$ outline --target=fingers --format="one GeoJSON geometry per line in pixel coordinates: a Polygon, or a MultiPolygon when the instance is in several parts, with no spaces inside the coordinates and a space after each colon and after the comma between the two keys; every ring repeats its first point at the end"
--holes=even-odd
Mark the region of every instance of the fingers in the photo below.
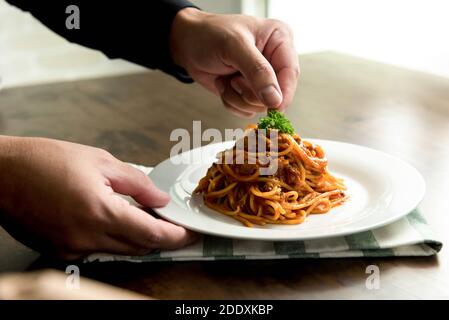
{"type": "Polygon", "coordinates": [[[65,249],[58,252],[57,251],[55,255],[63,260],[70,261],[82,259],[90,254],[99,253],[103,253],[125,255],[143,255],[147,254],[153,250],[151,249],[145,248],[122,241],[115,238],[107,235],[102,235],[104,236],[95,238],[92,242],[92,247],[81,250],[67,250],[65,249]]]}
{"type": "Polygon", "coordinates": [[[66,260],[75,260],[83,257],[89,254],[101,252],[104,253],[128,255],[143,255],[148,253],[155,249],[176,249],[181,248],[192,243],[198,239],[198,235],[184,228],[154,217],[130,203],[118,195],[109,193],[104,193],[104,198],[100,201],[105,204],[102,210],[106,210],[103,215],[105,218],[97,222],[97,226],[92,226],[92,230],[83,229],[57,250],[56,255],[66,260]],[[92,231],[94,230],[102,230],[101,235],[92,231]]]}
{"type": "MultiPolygon", "coordinates": [[[[243,117],[253,117],[257,113],[266,112],[266,108],[253,94],[249,94],[248,92],[243,95],[243,89],[239,92],[236,91],[231,84],[231,81],[234,80],[234,77],[230,78],[223,78],[217,79],[217,86],[221,87],[221,97],[224,105],[232,112],[234,111],[243,117]]],[[[243,85],[239,85],[238,88],[239,89],[243,87],[243,85]]],[[[248,91],[248,88],[245,87],[245,90],[248,91]]],[[[238,79],[234,81],[237,83],[238,79]]]]}
{"type": "Polygon", "coordinates": [[[292,102],[295,95],[297,83],[299,75],[299,69],[296,70],[291,68],[285,68],[278,71],[278,75],[279,83],[281,87],[283,94],[284,98],[279,108],[280,111],[284,111],[290,104],[292,102]]]}
{"type": "Polygon", "coordinates": [[[294,96],[299,78],[299,74],[300,72],[298,59],[296,51],[294,47],[292,34],[284,24],[279,24],[271,34],[267,41],[264,51],[264,55],[268,58],[276,74],[283,96],[283,100],[279,107],[282,112],[292,101],[294,96]]]}
{"type": "Polygon", "coordinates": [[[243,97],[236,92],[231,85],[229,78],[216,78],[215,84],[220,93],[223,104],[228,111],[234,114],[239,117],[244,118],[250,118],[254,117],[256,113],[266,111],[266,107],[259,105],[255,104],[251,104],[244,100],[243,97]]]}
{"type": "Polygon", "coordinates": [[[183,247],[197,240],[196,234],[184,228],[160,219],[156,219],[144,211],[124,201],[115,196],[116,199],[111,199],[111,205],[110,210],[112,210],[116,218],[109,233],[109,235],[117,240],[128,244],[138,248],[143,252],[154,249],[175,249],[183,247]]]}
{"type": "Polygon", "coordinates": [[[264,107],[262,112],[266,112],[266,107],[253,92],[250,86],[246,80],[240,75],[236,75],[231,78],[230,84],[233,89],[237,92],[246,103],[252,105],[260,106],[264,107]]]}
{"type": "Polygon", "coordinates": [[[230,51],[228,55],[230,61],[226,62],[229,63],[239,70],[248,81],[249,84],[254,93],[265,106],[269,108],[276,108],[281,104],[283,99],[280,87],[274,70],[270,63],[253,43],[248,39],[236,39],[229,50],[230,51]]]}
{"type": "Polygon", "coordinates": [[[107,175],[112,188],[116,192],[122,194],[131,196],[136,201],[143,206],[148,207],[161,207],[166,205],[170,199],[168,194],[158,189],[150,179],[149,177],[139,170],[127,164],[117,160],[112,169],[107,175]]]}

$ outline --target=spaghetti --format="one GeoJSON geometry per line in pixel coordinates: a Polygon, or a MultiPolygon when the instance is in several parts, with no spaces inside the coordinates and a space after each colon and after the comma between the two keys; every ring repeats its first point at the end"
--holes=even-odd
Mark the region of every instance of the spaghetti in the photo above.
{"type": "Polygon", "coordinates": [[[215,163],[208,169],[206,176],[201,179],[194,193],[203,194],[204,203],[210,208],[237,220],[246,226],[273,224],[293,225],[302,223],[309,214],[322,214],[341,204],[348,198],[345,192],[346,188],[342,179],[335,178],[328,170],[327,162],[323,149],[319,146],[303,140],[295,134],[276,132],[277,141],[271,141],[269,132],[275,129],[261,130],[252,125],[246,132],[242,149],[237,142],[234,147],[219,154],[218,158],[222,160],[215,163]],[[261,163],[260,158],[261,152],[248,142],[249,133],[258,136],[257,142],[265,141],[267,151],[262,153],[271,157],[277,166],[277,170],[272,175],[260,175],[260,168],[266,168],[271,164],[261,163]],[[269,148],[276,142],[277,150],[273,151],[269,148]],[[238,155],[244,160],[241,164],[237,160],[238,155]],[[227,157],[233,161],[223,161],[227,157]]]}

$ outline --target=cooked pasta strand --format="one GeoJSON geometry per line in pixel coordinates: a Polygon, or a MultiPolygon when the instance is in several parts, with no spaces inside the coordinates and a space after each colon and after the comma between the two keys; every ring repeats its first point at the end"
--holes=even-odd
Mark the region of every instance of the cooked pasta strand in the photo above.
{"type": "MultiPolygon", "coordinates": [[[[255,224],[262,226],[266,224],[280,224],[289,225],[302,223],[308,215],[326,213],[333,208],[345,202],[348,198],[343,180],[335,177],[328,171],[327,160],[323,149],[319,146],[303,140],[296,134],[291,135],[279,132],[277,144],[270,141],[268,133],[257,130],[257,126],[250,126],[247,132],[253,130],[256,135],[262,134],[263,138],[258,140],[266,143],[266,153],[255,152],[255,146],[250,146],[249,142],[245,140],[245,149],[229,149],[217,157],[223,159],[226,152],[243,153],[246,163],[214,163],[200,182],[194,192],[202,193],[207,206],[239,221],[247,227],[251,227],[255,224]],[[273,175],[260,176],[260,169],[267,165],[261,165],[257,159],[268,154],[274,156],[277,166],[277,170],[273,175]],[[279,150],[270,150],[271,145],[277,145],[279,150]]],[[[233,161],[238,158],[234,156],[233,161]]]]}

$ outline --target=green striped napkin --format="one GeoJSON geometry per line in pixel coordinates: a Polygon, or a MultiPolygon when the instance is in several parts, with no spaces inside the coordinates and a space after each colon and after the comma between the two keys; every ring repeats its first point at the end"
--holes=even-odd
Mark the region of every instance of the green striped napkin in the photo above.
{"type": "MultiPolygon", "coordinates": [[[[156,261],[182,261],[205,260],[264,259],[313,258],[371,257],[410,256],[432,256],[441,250],[442,244],[419,212],[415,210],[405,217],[389,225],[373,230],[347,236],[301,241],[274,241],[236,240],[205,235],[197,242],[185,248],[173,251],[159,251],[143,256],[128,256],[101,254],[93,254],[86,258],[85,262],[101,261],[99,262],[114,261],[147,262],[156,261]]],[[[151,167],[135,166],[147,174],[151,171],[151,167]]]]}

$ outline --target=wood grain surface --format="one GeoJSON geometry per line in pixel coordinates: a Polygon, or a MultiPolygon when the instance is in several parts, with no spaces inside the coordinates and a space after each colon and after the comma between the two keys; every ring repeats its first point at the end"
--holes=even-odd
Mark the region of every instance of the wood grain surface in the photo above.
{"type": "MultiPolygon", "coordinates": [[[[330,139],[360,144],[390,153],[411,163],[424,175],[427,185],[427,194],[418,209],[441,236],[445,244],[449,243],[449,79],[429,75],[331,52],[325,52],[301,56],[301,81],[294,101],[286,113],[302,137],[330,139]]],[[[211,128],[224,129],[245,126],[248,121],[237,118],[226,112],[217,98],[197,85],[185,85],[158,71],[140,74],[11,89],[0,92],[0,135],[41,136],[67,140],[104,148],[122,160],[147,165],[155,165],[169,156],[169,152],[174,143],[169,141],[170,132],[178,127],[192,130],[192,120],[202,120],[202,129],[211,128]]],[[[419,258],[383,258],[268,261],[166,262],[142,264],[116,263],[91,264],[81,267],[83,275],[158,298],[170,299],[207,298],[262,298],[266,299],[327,298],[335,299],[418,298],[449,298],[449,256],[445,246],[437,257],[419,258]],[[371,264],[379,265],[381,273],[381,289],[368,291],[365,286],[365,267],[371,264]]],[[[42,257],[30,268],[63,267],[64,263],[52,261],[42,257]]]]}

